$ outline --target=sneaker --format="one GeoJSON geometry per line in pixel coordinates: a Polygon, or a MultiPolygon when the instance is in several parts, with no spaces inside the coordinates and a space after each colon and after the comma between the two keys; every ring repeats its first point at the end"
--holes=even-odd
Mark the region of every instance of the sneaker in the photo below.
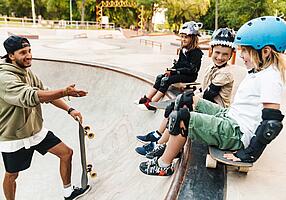
{"type": "Polygon", "coordinates": [[[162,176],[169,176],[173,174],[174,173],[174,169],[171,164],[167,167],[160,167],[158,163],[158,159],[156,158],[153,159],[145,162],[140,163],[139,167],[140,171],[144,173],[145,174],[149,175],[162,176]]]}
{"type": "Polygon", "coordinates": [[[146,156],[145,155],[153,150],[155,145],[154,144],[152,141],[151,143],[143,145],[142,147],[138,147],[134,150],[139,154],[142,155],[146,156]]]}
{"type": "Polygon", "coordinates": [[[87,185],[87,187],[85,189],[76,187],[73,188],[73,191],[69,197],[66,197],[63,199],[68,200],[74,200],[79,198],[89,192],[91,188],[90,185],[87,185]]]}
{"type": "Polygon", "coordinates": [[[160,138],[161,137],[157,138],[153,135],[157,132],[156,131],[152,131],[147,134],[142,136],[136,136],[137,140],[144,143],[149,142],[157,142],[160,138]]]}
{"type": "Polygon", "coordinates": [[[152,101],[148,101],[145,103],[144,104],[148,110],[152,110],[156,111],[157,109],[154,107],[150,105],[150,102],[152,101]]]}
{"type": "Polygon", "coordinates": [[[158,158],[162,156],[166,148],[166,144],[158,144],[156,148],[155,148],[150,152],[146,154],[146,156],[148,159],[152,159],[156,157],[158,158]]]}
{"type": "Polygon", "coordinates": [[[139,104],[143,104],[147,102],[148,101],[150,101],[146,96],[145,94],[143,98],[142,96],[139,101],[139,104]]]}
{"type": "MultiPolygon", "coordinates": [[[[146,158],[150,159],[154,159],[156,157],[159,159],[163,154],[166,148],[166,144],[158,144],[153,150],[145,155],[146,157],[146,158]]],[[[175,158],[180,158],[183,152],[183,150],[181,150],[176,156],[175,158]]]]}
{"type": "Polygon", "coordinates": [[[157,109],[149,104],[150,102],[151,101],[147,101],[147,102],[143,104],[139,104],[136,106],[140,109],[144,111],[156,111],[157,109]]]}

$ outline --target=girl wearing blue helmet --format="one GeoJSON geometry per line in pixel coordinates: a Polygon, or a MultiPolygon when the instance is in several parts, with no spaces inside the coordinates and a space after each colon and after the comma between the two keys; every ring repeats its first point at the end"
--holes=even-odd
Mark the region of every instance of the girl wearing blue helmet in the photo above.
{"type": "Polygon", "coordinates": [[[225,157],[233,161],[254,162],[259,158],[266,147],[280,132],[283,126],[282,121],[284,117],[280,111],[280,107],[282,99],[282,93],[285,82],[286,60],[284,53],[286,46],[286,23],[282,18],[271,16],[267,16],[254,19],[243,25],[238,31],[234,42],[241,47],[241,57],[249,70],[249,74],[245,78],[240,84],[233,101],[229,109],[224,109],[210,102],[195,96],[183,96],[175,101],[181,107],[170,114],[168,128],[170,136],[165,152],[161,157],[146,162],[142,162],[139,167],[142,172],[149,175],[158,175],[167,176],[173,174],[172,161],[183,147],[188,137],[192,139],[198,139],[210,145],[215,146],[220,149],[233,150],[234,154],[226,154],[225,157]],[[192,106],[190,106],[190,100],[191,98],[192,106]],[[189,105],[187,109],[185,105],[189,105]]]}
{"type": "Polygon", "coordinates": [[[199,34],[199,30],[202,28],[203,24],[198,22],[191,21],[185,23],[179,32],[181,37],[181,48],[179,53],[179,57],[178,61],[176,61],[171,69],[167,69],[164,74],[157,75],[155,82],[153,86],[140,100],[134,103],[139,103],[139,108],[146,110],[146,109],[151,110],[155,110],[157,109],[149,105],[150,102],[156,102],[160,100],[165,94],[171,84],[181,82],[185,83],[194,82],[197,78],[198,74],[201,64],[201,59],[203,54],[201,50],[199,49],[198,45],[199,37],[198,39],[199,34]]]}

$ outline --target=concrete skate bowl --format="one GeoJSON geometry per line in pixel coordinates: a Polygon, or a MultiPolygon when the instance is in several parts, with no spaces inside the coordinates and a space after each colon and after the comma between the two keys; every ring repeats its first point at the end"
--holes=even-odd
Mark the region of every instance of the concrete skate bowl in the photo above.
{"type": "MultiPolygon", "coordinates": [[[[32,69],[43,81],[45,85],[53,89],[63,88],[71,84],[75,83],[77,87],[89,91],[88,96],[81,98],[71,98],[67,103],[81,112],[84,118],[84,124],[91,126],[96,139],[86,139],[87,153],[87,162],[92,164],[97,174],[96,178],[90,179],[91,191],[81,199],[93,200],[132,199],[143,200],[174,199],[178,192],[184,170],[179,170],[186,161],[176,165],[179,169],[172,177],[158,177],[146,176],[138,170],[139,162],[146,160],[133,150],[142,144],[135,139],[136,134],[144,134],[158,127],[163,115],[163,111],[151,112],[140,111],[133,102],[150,88],[151,82],[145,78],[117,68],[83,63],[38,59],[34,59],[32,69]]],[[[21,173],[17,187],[17,199],[37,199],[46,200],[62,198],[62,183],[59,174],[59,161],[55,156],[48,154],[44,157],[39,154],[35,153],[31,168],[21,173]]],[[[81,169],[79,152],[78,131],[78,124],[65,112],[60,110],[49,104],[43,104],[44,125],[52,131],[74,150],[72,180],[73,185],[80,185],[81,169]]]]}

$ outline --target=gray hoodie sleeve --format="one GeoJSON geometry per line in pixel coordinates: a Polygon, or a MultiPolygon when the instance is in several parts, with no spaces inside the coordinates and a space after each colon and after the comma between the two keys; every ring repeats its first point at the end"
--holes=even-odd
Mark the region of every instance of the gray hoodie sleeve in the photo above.
{"type": "Polygon", "coordinates": [[[32,87],[27,84],[23,82],[17,77],[13,75],[9,74],[4,75],[6,76],[1,76],[0,79],[0,97],[6,102],[13,105],[23,107],[33,107],[39,104],[40,102],[37,93],[38,87],[32,87]]]}

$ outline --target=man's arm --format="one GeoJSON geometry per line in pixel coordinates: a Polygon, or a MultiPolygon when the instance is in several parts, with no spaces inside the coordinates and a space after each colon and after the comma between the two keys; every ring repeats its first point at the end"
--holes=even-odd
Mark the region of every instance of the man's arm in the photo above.
{"type": "Polygon", "coordinates": [[[53,101],[61,98],[67,96],[78,97],[82,97],[87,95],[87,92],[83,90],[79,90],[75,88],[75,84],[73,84],[64,89],[53,90],[49,91],[43,90],[38,90],[37,93],[40,103],[48,102],[52,102],[53,101]]]}
{"type": "Polygon", "coordinates": [[[64,100],[60,99],[58,99],[51,102],[54,106],[55,106],[63,110],[67,111],[69,115],[70,115],[75,119],[77,120],[77,117],[82,124],[82,122],[83,119],[81,113],[75,109],[66,104],[64,100]]]}

